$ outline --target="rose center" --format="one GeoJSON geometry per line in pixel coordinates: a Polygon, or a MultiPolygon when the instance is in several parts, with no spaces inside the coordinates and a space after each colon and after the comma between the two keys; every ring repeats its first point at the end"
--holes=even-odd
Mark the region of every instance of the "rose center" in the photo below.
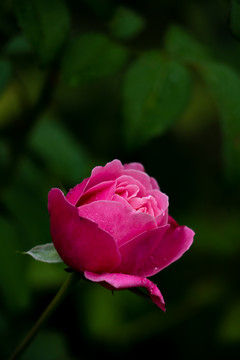
{"type": "Polygon", "coordinates": [[[153,195],[143,196],[139,196],[140,190],[137,184],[129,184],[125,182],[124,183],[120,183],[116,188],[115,193],[117,195],[116,200],[118,196],[128,202],[131,207],[136,211],[137,211],[150,214],[150,215],[155,216],[160,215],[161,211],[158,207],[158,205],[156,200],[153,195]]]}

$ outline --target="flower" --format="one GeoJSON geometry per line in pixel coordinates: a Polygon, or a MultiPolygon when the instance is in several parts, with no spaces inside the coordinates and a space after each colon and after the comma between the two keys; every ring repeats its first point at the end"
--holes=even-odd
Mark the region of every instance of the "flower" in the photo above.
{"type": "Polygon", "coordinates": [[[168,214],[168,197],[160,190],[156,180],[146,174],[143,166],[139,163],[131,163],[123,165],[119,160],[114,160],[103,166],[98,166],[93,169],[90,177],[85,179],[68,192],[66,197],[59,188],[54,188],[49,192],[48,203],[50,218],[50,229],[53,243],[62,260],[73,270],[83,273],[86,279],[96,282],[112,290],[118,290],[136,287],[146,288],[150,297],[161,309],[165,310],[165,305],[163,297],[159,289],[149,278],[181,257],[192,244],[194,232],[186,226],[179,226],[168,214]]]}

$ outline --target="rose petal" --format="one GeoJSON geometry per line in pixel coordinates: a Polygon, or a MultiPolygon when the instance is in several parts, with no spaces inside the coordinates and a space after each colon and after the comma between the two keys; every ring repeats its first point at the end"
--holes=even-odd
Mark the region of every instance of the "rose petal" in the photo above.
{"type": "Polygon", "coordinates": [[[156,199],[158,206],[159,209],[165,211],[167,210],[169,205],[168,196],[166,194],[159,191],[155,189],[148,191],[147,194],[152,196],[156,199]]]}
{"type": "Polygon", "coordinates": [[[166,225],[168,222],[168,208],[169,204],[168,197],[165,193],[160,192],[159,190],[153,189],[147,193],[151,195],[156,199],[158,208],[161,210],[161,213],[156,217],[157,225],[160,226],[166,225]]]}
{"type": "Polygon", "coordinates": [[[146,190],[148,190],[152,189],[152,186],[150,181],[150,177],[144,172],[138,170],[132,169],[127,169],[122,173],[125,175],[130,176],[137,180],[144,186],[146,190]]]}
{"type": "Polygon", "coordinates": [[[161,213],[157,216],[155,218],[156,221],[159,228],[160,227],[165,225],[169,222],[168,219],[168,209],[167,209],[161,213]]]}
{"type": "Polygon", "coordinates": [[[140,235],[129,242],[122,245],[119,249],[122,259],[121,263],[115,271],[148,277],[152,276],[180,258],[189,248],[193,242],[194,232],[189,228],[185,226],[181,226],[175,227],[170,224],[140,235]]]}
{"type": "Polygon", "coordinates": [[[89,178],[86,178],[79,184],[74,187],[75,188],[70,189],[70,190],[66,196],[66,198],[72,205],[76,205],[76,204],[83,193],[87,184],[89,180],[89,178]]]}
{"type": "Polygon", "coordinates": [[[115,270],[117,272],[139,276],[146,276],[153,271],[153,266],[151,261],[155,250],[158,246],[161,240],[168,229],[171,225],[168,225],[148,231],[147,231],[137,236],[128,242],[119,247],[119,250],[122,258],[121,263],[115,270]]]}
{"type": "Polygon", "coordinates": [[[137,162],[131,162],[133,163],[124,164],[124,169],[132,169],[140,171],[145,172],[145,170],[142,164],[137,162]]]}
{"type": "MultiPolygon", "coordinates": [[[[78,208],[79,215],[87,218],[97,223],[100,228],[106,231],[111,234],[119,246],[133,238],[137,235],[146,231],[156,228],[156,223],[154,218],[148,214],[137,212],[131,209],[130,206],[124,206],[121,202],[113,201],[99,201],[84,205],[78,208]]],[[[126,201],[122,198],[124,202],[126,201]]]]}
{"type": "Polygon", "coordinates": [[[89,281],[97,282],[106,287],[113,290],[120,290],[132,288],[137,287],[141,287],[146,288],[150,297],[154,303],[158,306],[165,312],[165,303],[162,295],[160,291],[156,285],[148,279],[141,277],[130,275],[118,273],[110,273],[98,274],[91,272],[87,271],[83,274],[89,281]]]}
{"type": "Polygon", "coordinates": [[[108,163],[103,167],[104,166],[98,166],[93,169],[88,183],[86,189],[87,190],[97,184],[104,181],[114,180],[120,176],[123,170],[123,167],[122,162],[116,159],[108,163]]]}
{"type": "Polygon", "coordinates": [[[179,225],[169,214],[168,219],[168,223],[175,228],[179,227],[179,225]]]}
{"type": "Polygon", "coordinates": [[[137,195],[139,191],[139,187],[135,184],[131,184],[123,185],[125,184],[121,184],[119,185],[118,185],[115,191],[116,193],[117,194],[122,197],[126,200],[129,201],[129,199],[133,198],[133,197],[137,196],[137,195]]]}
{"type": "Polygon", "coordinates": [[[103,166],[97,166],[93,169],[87,185],[85,190],[87,190],[99,183],[105,181],[114,180],[123,175],[131,176],[135,179],[139,181],[145,188],[149,190],[153,188],[151,178],[145,173],[144,168],[140,163],[132,163],[123,165],[120,160],[116,159],[103,166]]]}
{"type": "Polygon", "coordinates": [[[150,177],[150,181],[153,189],[160,190],[160,188],[157,181],[154,177],[150,177]]]}
{"type": "Polygon", "coordinates": [[[110,271],[118,265],[121,260],[119,252],[115,242],[111,235],[99,228],[97,224],[87,219],[79,217],[78,209],[69,203],[60,189],[54,188],[49,193],[48,207],[50,216],[50,226],[51,234],[54,245],[60,256],[67,265],[77,271],[82,271],[86,270],[100,272],[110,271]]]}
{"type": "Polygon", "coordinates": [[[117,185],[118,186],[116,187],[121,186],[124,184],[125,186],[128,185],[136,185],[138,188],[138,196],[144,196],[146,194],[146,190],[143,185],[139,181],[134,178],[130,176],[124,175],[121,176],[120,175],[116,181],[117,185]]]}
{"type": "Polygon", "coordinates": [[[194,233],[191,229],[186,226],[179,226],[175,228],[170,225],[170,226],[160,241],[157,247],[151,257],[146,264],[146,267],[152,268],[152,271],[149,271],[146,276],[151,276],[157,273],[161,270],[177,260],[188,250],[191,245],[193,241],[194,233]]]}
{"type": "Polygon", "coordinates": [[[81,205],[89,203],[100,200],[111,200],[115,192],[116,186],[116,182],[112,180],[113,181],[108,181],[102,182],[96,185],[89,189],[90,190],[85,191],[76,204],[77,207],[81,206],[81,205]]]}

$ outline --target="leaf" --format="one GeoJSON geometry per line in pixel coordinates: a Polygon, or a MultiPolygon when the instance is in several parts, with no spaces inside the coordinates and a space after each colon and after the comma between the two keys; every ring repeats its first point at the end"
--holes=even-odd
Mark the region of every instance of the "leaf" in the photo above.
{"type": "Polygon", "coordinates": [[[53,244],[54,243],[49,243],[47,244],[36,246],[30,250],[25,253],[31,256],[36,260],[43,262],[52,263],[56,263],[63,262],[63,261],[58,254],[53,244]]]}
{"type": "Polygon", "coordinates": [[[60,50],[65,40],[69,30],[70,24],[70,20],[68,10],[65,4],[64,0],[20,0],[14,0],[14,10],[19,23],[25,35],[39,56],[42,64],[46,64],[54,59],[60,50]]]}
{"type": "Polygon", "coordinates": [[[189,62],[193,62],[197,61],[204,60],[211,58],[211,55],[207,47],[206,47],[199,42],[190,34],[186,31],[180,27],[173,24],[168,30],[165,36],[165,49],[173,56],[177,59],[183,61],[189,62]]]}
{"type": "Polygon", "coordinates": [[[121,69],[121,68],[126,61],[128,53],[123,47],[112,42],[104,35],[96,33],[82,35],[75,38],[66,51],[62,68],[64,80],[70,85],[73,86],[85,84],[97,79],[112,75],[121,69]]]}
{"type": "Polygon", "coordinates": [[[4,60],[0,60],[0,94],[2,93],[9,82],[9,81],[11,77],[12,71],[11,72],[11,67],[10,63],[4,60]]]}
{"type": "Polygon", "coordinates": [[[236,39],[240,41],[240,1],[238,0],[231,0],[231,5],[230,22],[230,26],[232,33],[236,38],[236,39]]]}
{"type": "Polygon", "coordinates": [[[226,65],[215,62],[207,62],[201,65],[201,73],[215,100],[220,113],[221,126],[222,130],[224,151],[224,159],[227,178],[232,182],[238,182],[240,178],[240,103],[239,99],[240,89],[240,76],[237,72],[226,65]]]}
{"type": "Polygon", "coordinates": [[[240,88],[240,75],[234,70],[228,66],[219,62],[215,62],[211,59],[211,55],[205,47],[199,43],[190,35],[179,27],[173,26],[168,30],[165,41],[166,49],[174,56],[180,60],[193,63],[196,69],[203,78],[215,101],[220,114],[220,118],[222,131],[223,145],[223,153],[227,179],[232,182],[239,181],[240,177],[240,104],[239,100],[240,88]]]}
{"type": "Polygon", "coordinates": [[[29,139],[29,148],[40,156],[46,164],[50,172],[57,176],[62,182],[66,182],[77,183],[91,171],[91,161],[90,157],[85,150],[72,136],[63,125],[49,117],[44,117],[35,127],[29,139]]]}
{"type": "Polygon", "coordinates": [[[188,70],[177,62],[165,59],[160,52],[154,51],[144,54],[130,67],[125,76],[123,92],[124,109],[125,131],[126,139],[128,144],[139,145],[154,137],[162,134],[171,127],[174,122],[179,118],[184,110],[189,98],[191,86],[191,79],[188,70]]]}
{"type": "Polygon", "coordinates": [[[9,56],[14,57],[24,55],[30,55],[32,51],[32,48],[29,42],[25,36],[23,35],[17,35],[13,37],[12,37],[6,45],[5,48],[5,53],[9,56]]]}
{"type": "Polygon", "coordinates": [[[114,37],[121,39],[132,39],[138,35],[143,29],[145,26],[145,22],[143,18],[134,11],[131,10],[123,6],[119,6],[116,10],[110,23],[109,26],[111,33],[114,37]]]}

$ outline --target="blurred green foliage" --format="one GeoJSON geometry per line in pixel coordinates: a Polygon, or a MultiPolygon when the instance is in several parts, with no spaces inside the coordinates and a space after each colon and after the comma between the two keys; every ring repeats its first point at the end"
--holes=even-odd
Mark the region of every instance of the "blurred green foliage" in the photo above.
{"type": "Polygon", "coordinates": [[[182,259],[154,277],[165,298],[167,309],[165,314],[152,304],[127,291],[112,293],[97,285],[83,282],[60,307],[23,356],[22,359],[77,359],[102,355],[120,358],[139,353],[147,357],[167,353],[169,359],[203,359],[222,358],[235,359],[240,350],[240,293],[239,289],[240,215],[240,17],[238,0],[206,1],[173,1],[53,0],[1,0],[0,5],[0,289],[0,358],[6,358],[52,298],[66,276],[63,264],[42,264],[21,253],[36,245],[50,242],[47,195],[50,188],[56,186],[67,190],[88,176],[93,166],[118,158],[124,162],[138,161],[143,163],[148,173],[157,178],[162,190],[170,196],[170,213],[179,223],[188,225],[196,231],[195,243],[182,259]]]}

